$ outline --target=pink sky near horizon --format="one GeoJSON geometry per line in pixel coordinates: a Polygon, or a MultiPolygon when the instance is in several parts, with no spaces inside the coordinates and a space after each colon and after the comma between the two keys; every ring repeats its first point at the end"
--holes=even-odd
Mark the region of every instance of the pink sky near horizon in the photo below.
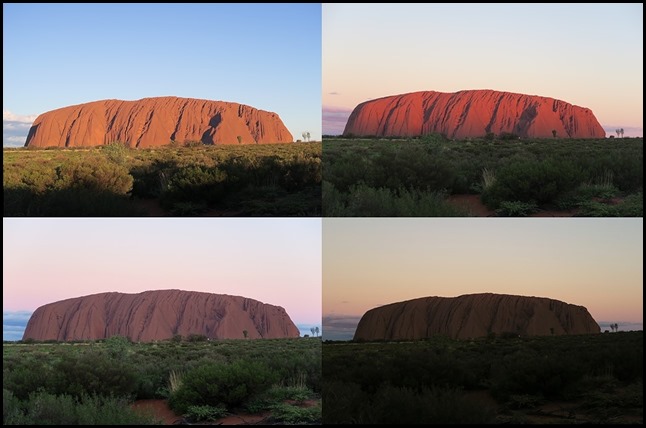
{"type": "Polygon", "coordinates": [[[488,89],[549,97],[591,109],[606,131],[624,127],[626,136],[643,136],[643,4],[468,4],[323,4],[322,46],[323,70],[323,134],[336,135],[345,124],[339,113],[350,111],[361,102],[392,95],[428,90],[447,92],[472,89],[488,89]]]}
{"type": "Polygon", "coordinates": [[[34,310],[41,305],[64,299],[105,292],[133,293],[159,289],[179,289],[241,296],[284,307],[294,322],[319,324],[321,320],[321,219],[165,219],[161,218],[143,219],[12,219],[4,218],[3,223],[3,311],[34,310]]]}
{"type": "Polygon", "coordinates": [[[435,296],[453,297],[461,295],[487,292],[553,298],[567,303],[585,306],[596,321],[618,321],[643,323],[643,218],[508,218],[502,219],[398,218],[346,219],[324,218],[323,223],[323,316],[358,316],[375,307],[420,297],[435,296]]]}

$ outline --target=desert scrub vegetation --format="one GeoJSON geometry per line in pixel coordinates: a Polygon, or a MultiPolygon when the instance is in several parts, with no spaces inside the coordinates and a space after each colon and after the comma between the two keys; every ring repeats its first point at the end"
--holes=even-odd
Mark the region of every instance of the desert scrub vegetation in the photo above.
{"type": "Polygon", "coordinates": [[[163,214],[153,211],[153,215],[190,216],[195,215],[260,216],[316,216],[321,214],[321,143],[230,146],[180,146],[174,145],[153,149],[130,149],[118,142],[101,147],[81,149],[4,149],[3,164],[4,216],[127,216],[150,215],[146,201],[153,201],[163,214]]]}
{"type": "Polygon", "coordinates": [[[643,216],[641,198],[643,186],[643,138],[607,139],[508,139],[501,137],[452,141],[435,134],[416,139],[371,139],[323,138],[323,216],[459,216],[470,215],[446,203],[450,195],[476,194],[488,208],[500,216],[524,216],[545,210],[569,211],[578,216],[643,216]]]}
{"type": "Polygon", "coordinates": [[[509,423],[513,422],[534,423],[547,422],[532,419],[537,414],[546,416],[556,404],[567,409],[564,416],[557,416],[551,422],[574,423],[643,423],[643,331],[589,335],[533,337],[501,336],[472,340],[455,340],[439,337],[418,341],[386,342],[323,342],[323,423],[509,423]]]}
{"type": "MultiPolygon", "coordinates": [[[[68,343],[5,343],[3,347],[3,368],[4,424],[49,424],[53,423],[86,424],[130,424],[155,423],[154,418],[131,413],[129,404],[138,399],[168,399],[171,407],[191,422],[212,421],[234,411],[269,412],[274,421],[288,423],[280,417],[294,418],[301,410],[295,401],[313,400],[318,403],[318,419],[320,423],[321,363],[321,341],[316,339],[232,340],[191,341],[180,339],[151,343],[130,343],[126,338],[111,338],[104,341],[68,343]],[[273,415],[273,410],[284,405],[292,405],[299,409],[290,412],[281,407],[284,412],[273,415]]],[[[301,423],[311,423],[315,409],[303,413],[301,423]]]]}

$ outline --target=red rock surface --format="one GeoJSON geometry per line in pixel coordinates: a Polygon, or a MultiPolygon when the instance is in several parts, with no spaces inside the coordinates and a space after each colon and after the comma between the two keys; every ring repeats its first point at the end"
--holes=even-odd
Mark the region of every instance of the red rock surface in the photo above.
{"type": "Polygon", "coordinates": [[[132,294],[114,292],[97,294],[64,300],[39,307],[32,315],[22,339],[70,341],[103,339],[113,336],[123,336],[135,341],[166,340],[177,334],[184,336],[198,334],[217,339],[244,338],[243,331],[247,330],[249,339],[299,337],[300,332],[283,308],[244,297],[178,290],[158,290],[132,294]]]}
{"type": "Polygon", "coordinates": [[[249,106],[229,102],[173,97],[155,97],[135,101],[105,100],[66,107],[44,113],[37,117],[29,132],[25,146],[32,147],[80,147],[97,146],[119,141],[134,147],[146,148],[170,144],[171,140],[178,142],[199,141],[205,144],[238,144],[238,135],[242,144],[286,143],[294,141],[292,136],[276,113],[259,110],[249,106]]]}
{"type": "Polygon", "coordinates": [[[566,102],[551,98],[488,90],[467,90],[454,93],[444,93],[432,91],[417,92],[386,97],[365,102],[356,106],[349,118],[343,135],[368,136],[409,137],[437,133],[443,134],[452,139],[462,139],[468,137],[482,137],[490,132],[495,134],[510,133],[523,137],[553,138],[552,130],[557,130],[557,137],[586,138],[605,138],[605,132],[590,109],[572,105],[566,102]]]}
{"type": "Polygon", "coordinates": [[[381,340],[422,339],[437,335],[442,335],[458,339],[485,337],[491,332],[498,334],[509,333],[532,336],[600,333],[600,328],[585,307],[573,305],[553,299],[488,293],[457,296],[453,298],[441,297],[428,297],[395,303],[372,309],[364,314],[358,325],[354,336],[354,340],[381,340]]]}

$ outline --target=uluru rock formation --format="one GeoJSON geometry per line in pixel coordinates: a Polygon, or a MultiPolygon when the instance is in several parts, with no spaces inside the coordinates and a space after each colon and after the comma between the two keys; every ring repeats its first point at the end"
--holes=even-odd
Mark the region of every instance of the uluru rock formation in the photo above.
{"type": "Polygon", "coordinates": [[[553,129],[558,137],[585,138],[605,138],[606,133],[590,109],[573,105],[566,102],[551,98],[490,90],[466,90],[453,93],[444,93],[432,91],[424,91],[386,97],[365,102],[356,106],[349,118],[343,134],[349,136],[411,137],[435,133],[439,133],[453,139],[461,139],[469,137],[482,137],[489,133],[499,135],[504,133],[513,134],[522,137],[553,138],[553,129]]]}
{"type": "Polygon", "coordinates": [[[113,292],[96,294],[54,302],[40,307],[33,313],[24,332],[23,339],[68,341],[73,340],[94,340],[117,336],[127,337],[134,341],[148,341],[169,339],[175,335],[185,336],[195,334],[217,339],[242,338],[246,329],[248,338],[273,338],[300,337],[300,332],[283,308],[244,297],[178,290],[157,290],[133,294],[113,292]]]}
{"type": "Polygon", "coordinates": [[[292,136],[276,113],[259,110],[246,105],[228,102],[174,97],[155,97],[133,101],[103,100],[56,109],[39,115],[30,129],[25,147],[86,147],[121,142],[131,147],[145,148],[166,145],[173,141],[181,143],[196,141],[205,144],[243,144],[286,143],[294,141],[292,136]]]}
{"type": "Polygon", "coordinates": [[[490,334],[512,333],[524,336],[532,336],[600,333],[600,328],[585,307],[547,298],[486,293],[464,295],[452,298],[442,297],[426,297],[395,303],[372,309],[364,314],[358,325],[353,340],[396,340],[423,339],[438,335],[446,336],[456,339],[484,337],[490,334]]]}

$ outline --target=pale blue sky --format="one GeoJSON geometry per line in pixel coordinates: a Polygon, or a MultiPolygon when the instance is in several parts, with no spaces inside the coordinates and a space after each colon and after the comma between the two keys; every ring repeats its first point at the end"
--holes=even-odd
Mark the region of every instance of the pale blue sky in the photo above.
{"type": "Polygon", "coordinates": [[[3,144],[21,145],[35,116],[56,108],[103,99],[136,99],[167,95],[236,102],[278,113],[296,140],[303,131],[310,131],[313,140],[321,138],[321,4],[148,4],[3,4],[3,144]]]}
{"type": "Polygon", "coordinates": [[[615,128],[624,127],[626,136],[643,136],[643,4],[432,4],[323,4],[323,134],[341,133],[350,111],[361,102],[390,95],[427,90],[450,92],[471,89],[489,89],[550,97],[592,109],[602,126],[613,133],[615,128]]]}
{"type": "Polygon", "coordinates": [[[158,289],[179,289],[242,296],[284,307],[295,323],[321,325],[321,219],[274,218],[260,219],[184,219],[180,218],[72,219],[4,218],[3,223],[3,312],[31,311],[44,304],[69,298],[110,291],[132,293],[158,289]]]}

